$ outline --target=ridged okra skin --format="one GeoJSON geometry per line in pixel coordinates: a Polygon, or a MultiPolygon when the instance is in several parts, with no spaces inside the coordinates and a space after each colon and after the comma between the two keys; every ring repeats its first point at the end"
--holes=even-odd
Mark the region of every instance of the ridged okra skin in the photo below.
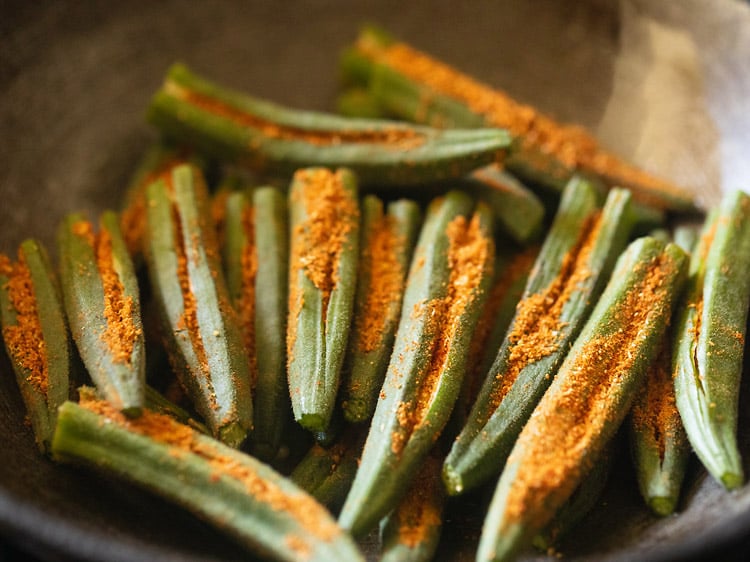
{"type": "Polygon", "coordinates": [[[395,507],[448,420],[462,384],[468,351],[478,317],[491,282],[494,253],[491,211],[481,203],[475,207],[474,201],[464,193],[453,191],[434,200],[428,208],[409,272],[394,348],[354,483],[340,514],[339,522],[357,537],[376,527],[379,520],[395,507]]]}
{"type": "Polygon", "coordinates": [[[706,223],[691,259],[690,276],[685,298],[676,323],[673,362],[677,406],[692,447],[710,474],[729,490],[743,484],[744,477],[736,436],[739,389],[742,367],[750,288],[750,196],[741,192],[725,195],[719,208],[706,223]]]}
{"type": "Polygon", "coordinates": [[[383,201],[372,195],[367,195],[362,202],[362,227],[353,325],[344,366],[344,377],[341,400],[345,418],[349,421],[355,423],[368,421],[373,414],[388,364],[399,319],[406,277],[422,219],[420,208],[416,202],[404,199],[391,202],[384,208],[383,201]]]}
{"type": "Polygon", "coordinates": [[[173,169],[170,174],[155,181],[148,187],[148,215],[146,241],[146,253],[150,283],[161,320],[162,337],[173,368],[181,384],[215,436],[233,446],[240,446],[252,425],[252,403],[248,357],[243,344],[236,314],[231,305],[225,280],[220,265],[220,256],[209,213],[206,188],[199,170],[189,165],[182,165],[173,169]]]}
{"type": "Polygon", "coordinates": [[[500,127],[508,130],[513,138],[513,146],[505,163],[507,170],[532,185],[541,185],[559,193],[574,174],[600,179],[607,185],[631,188],[638,202],[651,206],[676,211],[695,211],[697,206],[690,192],[645,172],[603,149],[592,136],[580,127],[558,123],[531,107],[512,98],[505,93],[480,82],[390,36],[382,30],[369,26],[362,31],[352,47],[346,51],[341,61],[342,72],[349,82],[368,87],[377,105],[385,112],[411,121],[438,127],[500,127]]]}
{"type": "Polygon", "coordinates": [[[118,415],[101,402],[86,401],[82,406],[68,401],[62,406],[52,448],[55,460],[80,464],[106,474],[113,474],[184,508],[206,522],[232,537],[251,551],[265,559],[294,562],[304,559],[312,562],[361,561],[363,557],[350,537],[340,529],[325,508],[291,482],[263,463],[169,418],[146,410],[140,419],[130,420],[118,415]]]}
{"type": "Polygon", "coordinates": [[[498,483],[484,523],[476,560],[511,560],[549,523],[597,460],[622,423],[650,364],[654,359],[686,278],[688,257],[677,246],[646,237],[634,241],[620,257],[606,288],[552,383],[522,431],[511,453],[498,483]]]}
{"type": "Polygon", "coordinates": [[[521,430],[552,380],[604,287],[617,257],[625,246],[632,226],[629,191],[615,189],[611,191],[603,208],[599,209],[597,192],[587,181],[573,180],[566,189],[555,219],[528,279],[527,286],[493,364],[488,371],[465,426],[454,443],[444,463],[444,480],[449,494],[456,495],[477,486],[498,474],[521,430]]]}
{"type": "Polygon", "coordinates": [[[37,240],[27,239],[18,248],[18,261],[14,263],[4,255],[0,255],[0,323],[4,342],[33,431],[36,442],[41,452],[47,452],[54,432],[58,407],[68,399],[71,374],[71,360],[70,337],[57,278],[44,247],[37,240]]]}
{"type": "Polygon", "coordinates": [[[58,243],[60,259],[60,275],[65,308],[72,336],[86,369],[99,390],[116,407],[132,415],[137,415],[144,404],[145,382],[145,349],[138,284],[133,264],[120,230],[118,217],[113,211],[105,211],[100,218],[98,232],[94,232],[94,226],[81,214],[71,214],[65,218],[58,231],[58,243]]]}
{"type": "Polygon", "coordinates": [[[286,197],[279,189],[264,186],[228,194],[224,205],[223,252],[228,289],[236,310],[249,358],[253,391],[253,453],[261,459],[272,459],[278,451],[290,406],[286,368],[286,352],[285,343],[286,329],[289,239],[288,211],[286,197]]]}
{"type": "Polygon", "coordinates": [[[360,221],[357,177],[348,169],[305,168],[295,174],[289,193],[291,244],[289,274],[289,296],[287,334],[287,369],[289,388],[295,420],[307,429],[316,432],[327,432],[336,403],[342,367],[352,321],[356,284],[360,221]]]}
{"type": "Polygon", "coordinates": [[[473,169],[497,160],[510,145],[509,136],[502,129],[482,129],[445,131],[390,121],[355,119],[314,112],[294,110],[223,88],[200,77],[180,63],[169,68],[163,87],[153,96],[147,118],[166,135],[214,157],[256,169],[289,175],[301,167],[346,167],[354,170],[363,183],[382,185],[414,184],[459,177],[473,169]]]}

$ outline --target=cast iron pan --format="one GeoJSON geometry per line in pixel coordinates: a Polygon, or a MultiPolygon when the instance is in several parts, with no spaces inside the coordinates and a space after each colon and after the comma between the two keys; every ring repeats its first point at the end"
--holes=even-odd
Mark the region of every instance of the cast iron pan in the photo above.
{"type": "MultiPolygon", "coordinates": [[[[373,6],[347,2],[110,2],[66,3],[7,1],[0,4],[0,248],[10,254],[24,237],[34,235],[53,247],[53,233],[63,214],[80,208],[94,211],[117,206],[122,189],[139,158],[156,136],[143,121],[144,109],[169,64],[179,59],[219,82],[299,108],[332,109],[337,89],[337,53],[354,37],[360,22],[375,21],[417,46],[565,120],[576,121],[596,131],[606,144],[649,168],[695,189],[706,203],[715,202],[720,189],[738,188],[749,177],[750,127],[750,10],[743,2],[684,2],[677,6],[645,1],[560,3],[551,1],[478,3],[385,1],[373,6]]],[[[47,560],[231,560],[248,557],[236,544],[182,511],[132,487],[70,466],[57,466],[38,455],[6,357],[0,353],[0,531],[4,543],[47,560]]],[[[750,486],[730,495],[708,478],[695,460],[691,466],[679,515],[662,520],[653,519],[642,507],[624,452],[602,503],[559,550],[574,560],[697,559],[713,555],[743,559],[750,526],[750,486]]],[[[439,558],[451,560],[473,559],[479,509],[472,507],[473,519],[457,508],[447,523],[439,558]]],[[[750,401],[744,392],[740,436],[745,457],[750,461],[750,401]]]]}

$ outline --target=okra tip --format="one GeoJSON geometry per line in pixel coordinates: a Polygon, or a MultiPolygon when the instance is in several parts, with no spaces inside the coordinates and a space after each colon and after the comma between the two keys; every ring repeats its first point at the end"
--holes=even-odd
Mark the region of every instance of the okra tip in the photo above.
{"type": "Polygon", "coordinates": [[[677,497],[660,496],[655,497],[648,498],[648,505],[653,513],[661,517],[666,517],[674,513],[676,506],[677,497]]]}
{"type": "Polygon", "coordinates": [[[728,490],[734,490],[740,488],[744,483],[744,475],[741,473],[725,472],[721,475],[720,480],[723,486],[728,490]]]}
{"type": "Polygon", "coordinates": [[[445,490],[451,496],[456,496],[462,494],[464,490],[464,486],[460,471],[456,471],[450,466],[446,465],[443,466],[442,477],[445,490]]]}
{"type": "Polygon", "coordinates": [[[219,429],[219,440],[230,447],[237,449],[245,440],[248,434],[248,430],[239,423],[237,422],[231,422],[219,429]]]}

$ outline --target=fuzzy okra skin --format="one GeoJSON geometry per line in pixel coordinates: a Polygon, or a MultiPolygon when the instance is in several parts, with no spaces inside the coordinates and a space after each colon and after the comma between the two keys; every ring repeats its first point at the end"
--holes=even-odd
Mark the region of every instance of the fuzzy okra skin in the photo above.
{"type": "Polygon", "coordinates": [[[499,473],[518,435],[553,378],[604,287],[617,257],[625,246],[632,226],[629,192],[617,189],[611,190],[603,209],[598,208],[596,191],[587,181],[573,180],[566,189],[555,219],[529,277],[526,288],[504,340],[486,377],[466,423],[445,460],[443,478],[449,494],[456,495],[473,488],[499,473]]]}
{"type": "Polygon", "coordinates": [[[750,196],[741,192],[726,195],[717,211],[706,224],[691,259],[690,276],[683,307],[676,323],[673,365],[677,406],[691,445],[710,474],[726,488],[733,489],[743,484],[744,476],[736,438],[739,389],[742,370],[746,324],[750,294],[750,196]]]}
{"type": "Polygon", "coordinates": [[[248,358],[245,352],[236,315],[231,305],[225,280],[220,267],[219,251],[207,207],[208,203],[206,188],[199,169],[182,164],[151,184],[147,190],[148,207],[147,234],[145,243],[149,277],[162,325],[162,336],[173,368],[180,382],[213,434],[230,446],[240,446],[252,425],[252,403],[248,358]]]}
{"type": "Polygon", "coordinates": [[[307,168],[296,172],[290,188],[290,224],[291,242],[289,276],[289,299],[287,333],[287,373],[294,418],[305,428],[315,432],[326,432],[334,409],[353,314],[359,245],[360,216],[357,199],[358,189],[357,177],[348,169],[334,171],[323,168],[307,168]]]}
{"type": "Polygon", "coordinates": [[[505,93],[481,83],[391,37],[384,31],[368,26],[360,34],[353,47],[347,50],[341,62],[342,71],[351,82],[368,87],[376,102],[386,113],[437,127],[501,127],[508,130],[513,138],[513,147],[504,164],[513,174],[534,185],[542,185],[556,192],[561,191],[573,174],[583,174],[598,177],[610,186],[629,187],[634,193],[634,199],[653,206],[678,211],[696,211],[696,203],[690,192],[663,180],[654,177],[601,148],[593,137],[579,127],[561,124],[510,97],[505,93]]]}
{"type": "Polygon", "coordinates": [[[140,310],[139,289],[134,267],[119,227],[119,218],[113,211],[106,211],[100,217],[99,232],[95,233],[93,225],[81,214],[71,214],[65,218],[58,231],[61,282],[65,308],[72,336],[86,369],[97,387],[111,403],[129,415],[137,416],[144,404],[145,382],[145,345],[140,310]]]}
{"type": "Polygon", "coordinates": [[[624,419],[649,365],[654,359],[685,280],[687,271],[687,256],[677,246],[646,237],[634,241],[620,257],[606,288],[552,383],[526,424],[514,446],[498,483],[485,519],[476,560],[512,560],[551,520],[596,462],[624,419]]]}
{"type": "Polygon", "coordinates": [[[106,474],[113,474],[179,505],[211,525],[233,537],[242,545],[267,559],[286,561],[363,561],[356,544],[337,525],[325,508],[292,483],[261,462],[169,418],[146,410],[141,418],[129,421],[106,407],[106,403],[86,401],[82,406],[68,401],[60,409],[59,420],[52,447],[55,460],[85,465],[106,474]]]}
{"type": "Polygon", "coordinates": [[[419,205],[413,201],[402,199],[389,203],[384,211],[383,201],[369,194],[362,202],[362,223],[360,259],[358,266],[353,328],[344,367],[345,376],[342,387],[342,406],[345,418],[354,423],[367,421],[372,416],[387,367],[399,318],[406,277],[422,219],[419,205]]]}
{"type": "Polygon", "coordinates": [[[276,188],[264,186],[230,194],[226,199],[223,242],[223,253],[229,293],[237,311],[250,362],[254,401],[253,406],[253,431],[251,435],[254,454],[263,459],[272,459],[277,453],[289,409],[289,395],[287,382],[285,338],[286,330],[288,264],[288,218],[286,196],[276,188]]]}
{"type": "Polygon", "coordinates": [[[302,166],[347,167],[355,171],[363,183],[386,184],[411,184],[458,177],[480,166],[497,160],[510,145],[509,136],[502,129],[481,129],[444,131],[397,122],[366,119],[351,119],[334,115],[290,109],[223,88],[200,77],[181,64],[175,64],[169,69],[162,88],[154,95],[148,113],[148,119],[168,136],[198,149],[209,155],[260,170],[269,170],[289,174],[302,166]]]}
{"type": "Polygon", "coordinates": [[[468,350],[477,320],[491,282],[494,253],[491,212],[483,203],[475,205],[473,200],[464,193],[454,191],[434,200],[429,206],[409,272],[394,348],[354,483],[340,514],[339,522],[356,536],[363,535],[376,526],[378,521],[395,507],[448,420],[462,384],[468,350]]]}
{"type": "Polygon", "coordinates": [[[27,411],[38,447],[43,452],[48,451],[54,430],[58,407],[68,398],[71,373],[70,336],[63,308],[62,300],[54,271],[44,247],[37,240],[27,239],[18,248],[18,261],[14,264],[6,256],[0,255],[0,321],[5,347],[15,373],[18,386],[27,411]]]}

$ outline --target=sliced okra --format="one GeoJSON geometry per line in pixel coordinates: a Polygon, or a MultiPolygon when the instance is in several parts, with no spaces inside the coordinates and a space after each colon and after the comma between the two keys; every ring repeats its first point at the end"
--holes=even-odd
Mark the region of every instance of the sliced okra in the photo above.
{"type": "Polygon", "coordinates": [[[344,370],[345,376],[342,387],[342,406],[346,419],[351,422],[363,422],[369,420],[374,410],[387,367],[399,318],[406,277],[421,222],[421,211],[415,202],[403,199],[390,203],[384,212],[382,200],[370,195],[364,198],[362,205],[362,227],[353,323],[344,370]]]}
{"type": "Polygon", "coordinates": [[[659,354],[648,370],[646,379],[636,396],[628,421],[631,449],[639,490],[647,505],[656,515],[663,516],[671,515],[676,508],[690,453],[690,446],[675,401],[675,388],[672,373],[672,343],[671,330],[667,329],[659,354]]]}
{"type": "Polygon", "coordinates": [[[223,88],[196,75],[183,65],[177,64],[169,69],[163,86],[153,97],[148,114],[148,119],[168,136],[213,156],[257,170],[269,170],[287,175],[305,166],[347,167],[355,171],[363,183],[388,184],[410,184],[458,177],[480,166],[497,160],[509,146],[509,137],[505,131],[498,129],[480,129],[443,131],[391,121],[346,118],[334,115],[290,109],[223,88]]]}
{"type": "Polygon", "coordinates": [[[230,193],[225,200],[223,255],[229,293],[238,315],[241,331],[249,359],[253,397],[253,453],[264,460],[273,458],[278,451],[284,426],[290,406],[285,357],[288,265],[288,225],[286,197],[277,189],[270,187],[252,189],[230,193]]]}
{"type": "Polygon", "coordinates": [[[18,260],[14,263],[6,256],[0,254],[0,321],[5,348],[15,373],[17,383],[29,417],[37,445],[42,452],[48,451],[54,430],[58,407],[68,398],[71,375],[70,338],[56,277],[45,250],[38,241],[30,239],[23,242],[18,249],[18,260]]]}
{"type": "Polygon", "coordinates": [[[487,372],[482,386],[465,426],[454,443],[444,465],[444,480],[449,494],[458,494],[473,488],[499,473],[519,433],[552,380],[605,285],[617,257],[625,246],[632,224],[632,216],[629,211],[630,193],[624,190],[612,189],[602,210],[598,207],[596,190],[587,181],[573,180],[566,189],[555,219],[529,277],[524,293],[493,364],[487,372]]]}
{"type": "Polygon", "coordinates": [[[677,407],[692,447],[710,474],[729,490],[738,487],[745,481],[736,438],[739,386],[742,371],[746,324],[750,294],[750,196],[739,191],[725,196],[718,210],[706,223],[691,259],[689,281],[685,299],[676,324],[673,364],[677,407]]]}
{"type": "Polygon", "coordinates": [[[431,454],[421,466],[414,480],[398,506],[381,523],[381,539],[382,549],[380,562],[428,562],[432,560],[438,546],[442,526],[445,495],[440,479],[441,460],[431,454]]]}
{"type": "Polygon", "coordinates": [[[558,123],[529,106],[516,101],[502,91],[494,89],[391,37],[381,30],[367,28],[362,31],[353,48],[345,58],[342,67],[357,83],[367,82],[376,102],[388,113],[416,122],[439,127],[499,127],[508,130],[513,138],[513,149],[505,163],[511,172],[534,185],[540,184],[560,192],[573,174],[591,174],[603,180],[607,185],[631,188],[635,200],[651,206],[679,211],[694,211],[697,205],[690,192],[639,169],[600,147],[595,139],[582,128],[558,123]]]}
{"type": "Polygon", "coordinates": [[[460,390],[472,335],[491,283],[494,254],[491,211],[482,202],[475,206],[474,201],[464,193],[454,191],[434,200],[428,209],[408,275],[400,320],[389,365],[355,480],[338,521],[356,536],[364,534],[376,526],[379,520],[395,507],[447,422],[460,390]]]}
{"type": "Polygon", "coordinates": [[[221,268],[219,250],[208,209],[208,196],[200,171],[189,165],[179,165],[151,184],[147,190],[148,215],[145,245],[149,275],[154,299],[161,317],[162,335],[173,368],[182,386],[214,435],[231,446],[240,446],[252,425],[252,403],[248,357],[244,347],[236,313],[232,307],[221,268]]]}
{"type": "Polygon", "coordinates": [[[328,428],[336,401],[341,371],[352,319],[356,282],[360,219],[357,197],[357,179],[347,168],[334,171],[323,168],[300,169],[294,176],[290,190],[290,223],[291,241],[289,277],[287,344],[287,372],[294,417],[303,427],[316,432],[325,432],[328,428]]]}
{"type": "Polygon", "coordinates": [[[181,506],[213,526],[231,536],[251,551],[274,560],[299,561],[364,560],[357,547],[335,522],[325,508],[303,491],[266,465],[164,415],[145,410],[139,419],[127,419],[102,401],[82,400],[81,405],[68,401],[61,407],[52,449],[55,460],[78,463],[107,474],[113,474],[181,506]]]}
{"type": "Polygon", "coordinates": [[[547,525],[598,460],[624,419],[652,361],[655,357],[686,277],[687,257],[677,246],[646,237],[633,242],[619,259],[606,288],[552,383],[521,432],[501,475],[484,522],[476,560],[511,560],[547,525]]]}
{"type": "Polygon", "coordinates": [[[144,404],[145,380],[145,350],[138,284],[132,261],[119,227],[119,218],[112,210],[101,214],[98,233],[82,214],[71,214],[65,218],[58,231],[61,282],[66,312],[72,336],[84,365],[94,383],[106,399],[129,415],[137,416],[144,404]]]}

